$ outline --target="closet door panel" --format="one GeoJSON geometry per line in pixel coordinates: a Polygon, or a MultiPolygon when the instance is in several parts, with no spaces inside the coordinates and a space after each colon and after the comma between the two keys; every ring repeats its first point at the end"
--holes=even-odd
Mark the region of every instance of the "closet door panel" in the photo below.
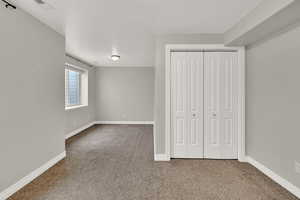
{"type": "Polygon", "coordinates": [[[221,119],[222,134],[221,132],[222,138],[222,150],[221,154],[222,158],[234,159],[237,158],[237,65],[237,52],[227,52],[222,54],[221,67],[221,83],[222,87],[220,107],[221,107],[221,114],[222,120],[221,119]]]}
{"type": "Polygon", "coordinates": [[[236,82],[237,52],[205,52],[204,56],[205,76],[205,120],[205,131],[204,154],[205,158],[222,159],[233,159],[237,158],[237,141],[236,118],[236,107],[237,103],[236,88],[236,82]]]}
{"type": "Polygon", "coordinates": [[[205,111],[205,116],[204,147],[204,158],[215,158],[219,157],[219,150],[221,145],[220,130],[220,98],[220,58],[218,54],[204,52],[204,61],[205,73],[204,77],[205,81],[204,86],[205,84],[205,105],[204,103],[205,111]]]}
{"type": "Polygon", "coordinates": [[[188,113],[187,112],[187,75],[185,53],[175,52],[171,56],[171,78],[172,76],[171,83],[171,99],[172,97],[171,106],[171,133],[172,131],[171,138],[171,156],[175,158],[175,157],[179,158],[185,156],[187,140],[187,122],[186,118],[188,113]]]}
{"type": "Polygon", "coordinates": [[[188,81],[189,79],[188,91],[189,95],[188,96],[189,103],[188,104],[188,118],[187,118],[189,125],[189,129],[187,151],[187,158],[203,158],[203,129],[204,125],[203,116],[203,100],[204,102],[203,95],[204,90],[203,79],[203,69],[204,71],[203,62],[203,52],[189,52],[187,56],[188,61],[187,71],[188,69],[188,81]]]}
{"type": "Polygon", "coordinates": [[[173,52],[171,55],[171,99],[172,97],[171,104],[171,156],[174,158],[203,158],[203,52],[173,52]]]}

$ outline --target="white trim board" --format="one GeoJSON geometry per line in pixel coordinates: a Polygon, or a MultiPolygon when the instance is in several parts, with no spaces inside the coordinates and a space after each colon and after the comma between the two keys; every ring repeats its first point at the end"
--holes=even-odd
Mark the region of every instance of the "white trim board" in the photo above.
{"type": "Polygon", "coordinates": [[[61,160],[66,157],[66,151],[62,152],[62,153],[50,160],[49,161],[26,176],[0,193],[0,200],[4,200],[6,199],[22,188],[29,183],[42,174],[57,163],[61,160]]]}
{"type": "Polygon", "coordinates": [[[143,124],[149,124],[153,125],[155,123],[152,121],[96,121],[95,124],[134,124],[132,125],[136,124],[134,125],[143,124]]]}
{"type": "Polygon", "coordinates": [[[247,160],[248,162],[274,181],[286,189],[297,197],[300,198],[300,188],[297,187],[291,183],[287,180],[277,174],[270,169],[265,166],[254,159],[250,157],[247,157],[247,160]]]}
{"type": "Polygon", "coordinates": [[[92,122],[75,130],[66,135],[65,138],[66,140],[73,136],[78,134],[88,128],[96,124],[94,123],[96,122],[92,122]]]}
{"type": "Polygon", "coordinates": [[[155,154],[154,156],[154,160],[157,161],[170,161],[170,157],[166,154],[155,154]]]}
{"type": "Polygon", "coordinates": [[[165,47],[165,92],[165,150],[165,154],[171,158],[171,152],[170,150],[171,146],[170,142],[171,134],[171,73],[171,51],[207,51],[205,50],[213,51],[211,50],[220,51],[237,51],[238,53],[239,73],[238,71],[239,76],[238,103],[238,121],[239,119],[238,126],[238,160],[241,162],[246,162],[245,147],[245,47],[227,47],[223,44],[209,44],[205,45],[199,44],[167,44],[165,47]]]}

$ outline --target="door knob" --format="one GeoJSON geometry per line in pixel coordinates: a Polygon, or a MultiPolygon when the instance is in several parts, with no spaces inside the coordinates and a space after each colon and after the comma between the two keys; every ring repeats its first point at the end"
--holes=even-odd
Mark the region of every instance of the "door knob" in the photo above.
{"type": "Polygon", "coordinates": [[[196,114],[192,114],[193,117],[196,117],[196,114]]]}
{"type": "Polygon", "coordinates": [[[213,113],[212,116],[215,117],[218,115],[215,113],[213,113]]]}

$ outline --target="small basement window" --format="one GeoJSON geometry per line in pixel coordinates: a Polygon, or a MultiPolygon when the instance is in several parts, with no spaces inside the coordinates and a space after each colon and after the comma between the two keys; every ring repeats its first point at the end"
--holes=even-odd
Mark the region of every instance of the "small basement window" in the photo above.
{"type": "Polygon", "coordinates": [[[86,106],[88,105],[88,71],[86,70],[73,65],[67,64],[65,66],[65,109],[71,109],[86,106]]]}

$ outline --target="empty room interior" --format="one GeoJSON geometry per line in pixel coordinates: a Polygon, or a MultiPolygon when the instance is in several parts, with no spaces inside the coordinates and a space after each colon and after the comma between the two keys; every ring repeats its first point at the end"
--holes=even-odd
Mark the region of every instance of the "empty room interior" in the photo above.
{"type": "Polygon", "coordinates": [[[0,200],[300,200],[300,0],[294,0],[87,0],[0,0],[0,200]]]}

